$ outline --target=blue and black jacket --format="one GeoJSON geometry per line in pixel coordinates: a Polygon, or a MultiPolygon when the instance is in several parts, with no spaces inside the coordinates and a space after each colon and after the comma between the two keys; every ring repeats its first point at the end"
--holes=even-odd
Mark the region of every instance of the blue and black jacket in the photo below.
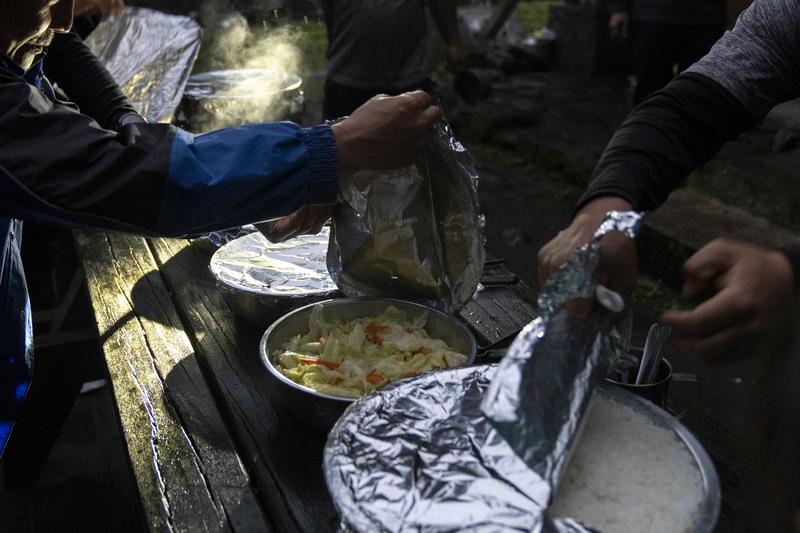
{"type": "Polygon", "coordinates": [[[335,203],[338,187],[338,158],[334,136],[329,126],[303,128],[287,122],[236,127],[196,136],[169,125],[137,123],[110,130],[68,104],[55,100],[39,64],[26,73],[7,57],[0,55],[0,454],[4,448],[31,381],[33,370],[33,337],[30,307],[20,255],[22,221],[164,236],[189,236],[284,216],[306,205],[335,203]]]}

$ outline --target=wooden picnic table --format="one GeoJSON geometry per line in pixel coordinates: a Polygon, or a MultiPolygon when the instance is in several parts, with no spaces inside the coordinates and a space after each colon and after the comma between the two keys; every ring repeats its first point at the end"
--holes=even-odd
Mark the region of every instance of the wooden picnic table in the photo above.
{"type": "MultiPolygon", "coordinates": [[[[340,522],[324,484],[321,467],[325,433],[295,419],[277,400],[258,355],[258,341],[269,323],[257,328],[235,315],[208,270],[209,251],[186,240],[146,239],[129,235],[81,232],[76,237],[123,431],[147,523],[151,530],[199,531],[204,530],[278,531],[333,531],[340,522]]],[[[490,344],[518,330],[533,317],[533,293],[506,271],[492,277],[500,284],[487,289],[478,301],[470,303],[461,314],[480,329],[478,343],[490,344]]],[[[493,263],[490,270],[504,269],[501,263],[493,263]]]]}
{"type": "MultiPolygon", "coordinates": [[[[77,247],[83,266],[130,461],[137,484],[146,526],[153,531],[335,531],[340,522],[324,483],[321,466],[326,434],[294,418],[279,402],[259,358],[258,343],[268,323],[257,328],[235,315],[208,270],[209,250],[185,240],[148,239],[124,234],[76,232],[77,247]]],[[[482,346],[502,340],[532,319],[535,294],[506,269],[500,260],[487,264],[488,287],[461,312],[461,318],[471,326],[482,346]]],[[[689,424],[725,473],[739,471],[738,459],[726,451],[725,436],[702,434],[707,421],[701,418],[689,424]]],[[[731,524],[742,517],[733,511],[731,524]]],[[[723,493],[730,482],[723,476],[723,493]]]]}

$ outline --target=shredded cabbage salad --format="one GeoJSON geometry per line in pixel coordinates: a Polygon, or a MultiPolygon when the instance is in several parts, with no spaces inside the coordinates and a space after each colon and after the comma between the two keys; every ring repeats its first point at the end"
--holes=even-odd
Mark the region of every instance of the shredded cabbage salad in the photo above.
{"type": "Polygon", "coordinates": [[[431,338],[425,329],[427,312],[409,321],[406,313],[390,305],[379,317],[362,318],[344,322],[328,322],[323,318],[323,305],[315,305],[309,319],[309,332],[295,337],[273,353],[273,362],[284,375],[297,383],[328,394],[350,397],[358,397],[391,382],[431,370],[462,366],[467,363],[467,356],[452,349],[443,340],[431,338]]]}

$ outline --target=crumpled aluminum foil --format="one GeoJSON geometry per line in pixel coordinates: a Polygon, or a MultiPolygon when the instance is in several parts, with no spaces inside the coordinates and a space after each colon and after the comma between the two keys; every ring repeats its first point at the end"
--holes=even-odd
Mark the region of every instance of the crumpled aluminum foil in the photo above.
{"type": "Polygon", "coordinates": [[[126,7],[121,13],[111,15],[102,21],[86,41],[91,50],[97,55],[118,83],[134,107],[151,122],[170,122],[181,97],[200,48],[201,28],[194,20],[185,16],[171,15],[145,8],[126,7]]]}
{"type": "Polygon", "coordinates": [[[486,366],[431,373],[386,387],[352,404],[331,431],[325,451],[324,466],[326,481],[345,528],[357,531],[523,531],[576,533],[592,531],[569,517],[553,519],[546,513],[594,386],[608,359],[618,356],[601,335],[599,322],[591,317],[569,315],[560,305],[575,297],[594,294],[593,276],[602,235],[616,229],[634,236],[642,215],[631,213],[611,213],[593,240],[557,272],[540,295],[541,317],[524,328],[499,367],[486,366]]]}
{"type": "Polygon", "coordinates": [[[459,309],[472,297],[478,285],[485,260],[482,217],[479,210],[477,192],[478,177],[474,161],[463,145],[455,139],[449,125],[442,119],[427,138],[424,159],[413,166],[392,171],[357,173],[340,184],[340,203],[333,215],[333,228],[328,257],[329,273],[346,296],[395,297],[412,300],[449,312],[459,309]]]}
{"type": "Polygon", "coordinates": [[[210,260],[210,269],[220,290],[236,314],[259,327],[265,327],[293,309],[340,295],[327,271],[326,258],[330,230],[326,226],[318,235],[303,235],[282,243],[271,243],[258,231],[228,242],[216,251],[210,260]]]}
{"type": "MultiPolygon", "coordinates": [[[[527,326],[514,342],[500,364],[498,372],[481,405],[483,412],[516,453],[554,492],[566,464],[571,446],[579,429],[594,387],[606,374],[614,360],[622,357],[620,344],[612,345],[602,333],[600,323],[591,315],[587,317],[571,314],[563,305],[572,299],[591,297],[598,288],[593,275],[599,259],[602,237],[612,231],[619,231],[634,239],[643,215],[631,212],[610,212],[590,242],[580,249],[546,282],[539,296],[539,318],[527,326]]],[[[537,510],[541,516],[546,512],[546,505],[537,510]]]]}
{"type": "Polygon", "coordinates": [[[223,246],[215,253],[210,262],[210,268],[218,283],[230,289],[259,294],[265,296],[306,296],[312,294],[328,295],[337,290],[327,271],[326,264],[326,256],[330,230],[325,226],[320,233],[315,235],[303,235],[282,243],[270,243],[259,231],[236,239],[223,246]]]}
{"type": "Polygon", "coordinates": [[[440,532],[471,531],[477,532],[532,531],[582,533],[591,531],[573,520],[561,518],[553,519],[530,512],[547,505],[551,492],[550,486],[515,454],[506,441],[480,411],[481,401],[497,370],[496,364],[429,373],[418,378],[391,384],[351,405],[329,434],[324,457],[324,474],[331,495],[342,519],[342,530],[361,532],[394,532],[419,531],[440,532]]]}

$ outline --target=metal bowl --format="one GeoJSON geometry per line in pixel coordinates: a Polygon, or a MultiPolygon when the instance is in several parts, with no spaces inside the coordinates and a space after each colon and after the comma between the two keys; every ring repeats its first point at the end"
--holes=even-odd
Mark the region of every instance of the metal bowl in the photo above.
{"type": "Polygon", "coordinates": [[[293,337],[308,331],[308,320],[314,305],[323,305],[326,317],[344,321],[360,318],[381,315],[390,304],[407,313],[410,320],[426,312],[428,316],[426,330],[431,337],[440,338],[457,351],[468,355],[466,366],[473,364],[476,354],[476,342],[471,332],[457,319],[432,308],[403,300],[364,297],[333,299],[308,305],[284,315],[268,328],[261,339],[259,350],[262,361],[279,392],[279,398],[286,408],[299,418],[321,429],[329,430],[354,399],[322,393],[294,382],[282,374],[272,362],[271,355],[293,337]]]}
{"type": "Polygon", "coordinates": [[[264,236],[257,232],[236,239],[219,248],[210,259],[209,267],[221,292],[236,313],[258,327],[265,327],[289,312],[306,305],[336,297],[338,290],[328,274],[326,262],[329,234],[327,226],[318,235],[303,235],[282,243],[270,243],[264,236]]]}

